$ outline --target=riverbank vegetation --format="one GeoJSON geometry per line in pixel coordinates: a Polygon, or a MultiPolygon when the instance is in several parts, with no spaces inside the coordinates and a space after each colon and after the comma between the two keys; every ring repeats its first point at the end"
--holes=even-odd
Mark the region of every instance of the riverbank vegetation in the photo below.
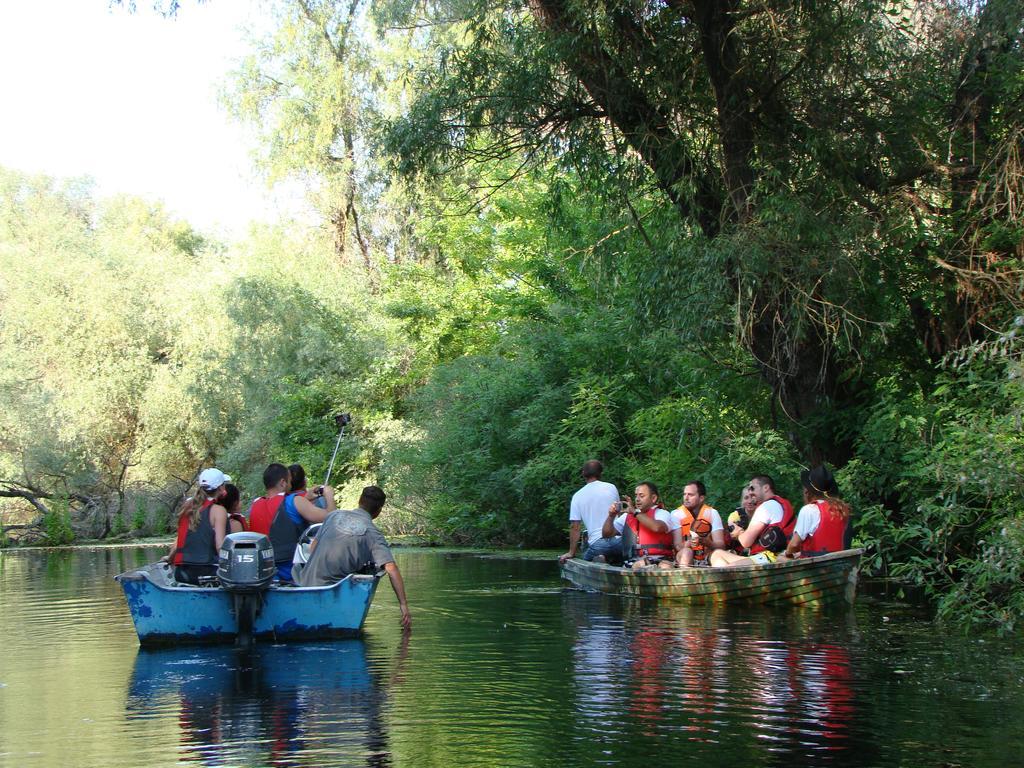
{"type": "Polygon", "coordinates": [[[814,4],[758,2],[394,2],[280,0],[274,23],[224,89],[230,111],[262,132],[261,164],[270,180],[303,180],[323,225],[260,227],[239,243],[218,243],[139,200],[95,200],[82,185],[4,173],[0,217],[0,384],[6,401],[0,493],[35,505],[42,537],[160,529],[199,467],[214,460],[258,493],[258,472],[269,458],[302,462],[320,477],[333,444],[333,411],[358,414],[336,470],[353,488],[373,478],[394,494],[394,530],[431,531],[457,541],[550,546],[564,541],[567,502],[583,459],[600,456],[620,489],[650,477],[677,503],[685,480],[701,476],[719,508],[731,508],[750,474],[768,471],[797,499],[799,468],[824,460],[837,467],[870,571],[917,582],[936,599],[943,617],[1010,628],[1024,615],[1021,427],[1024,246],[1024,10],[1009,0],[814,4]]]}

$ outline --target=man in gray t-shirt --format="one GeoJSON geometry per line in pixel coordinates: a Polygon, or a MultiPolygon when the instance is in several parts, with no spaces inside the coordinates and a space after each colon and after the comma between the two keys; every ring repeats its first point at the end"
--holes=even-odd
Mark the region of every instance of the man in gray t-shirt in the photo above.
{"type": "Polygon", "coordinates": [[[361,508],[353,510],[340,510],[330,513],[316,536],[314,548],[308,562],[302,570],[299,582],[302,586],[321,586],[335,583],[351,573],[373,573],[395,560],[382,533],[375,527],[370,514],[361,508]]]}
{"type": "Polygon", "coordinates": [[[352,573],[372,573],[382,568],[387,572],[401,608],[403,627],[412,627],[402,578],[385,537],[372,522],[380,513],[386,497],[382,489],[376,486],[367,486],[360,495],[359,508],[352,510],[337,510],[327,517],[311,546],[311,553],[308,561],[295,578],[297,583],[302,587],[323,586],[335,583],[352,573]]]}

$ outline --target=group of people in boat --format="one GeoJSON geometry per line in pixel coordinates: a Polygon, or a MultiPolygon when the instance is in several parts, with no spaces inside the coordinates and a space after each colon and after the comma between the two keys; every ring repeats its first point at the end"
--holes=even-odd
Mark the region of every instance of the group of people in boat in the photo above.
{"type": "Polygon", "coordinates": [[[264,495],[255,499],[244,515],[241,511],[241,494],[228,475],[216,468],[204,469],[198,477],[198,493],[184,501],[180,511],[176,539],[166,560],[174,567],[174,579],[182,584],[199,585],[216,576],[221,545],[228,534],[247,530],[267,535],[273,548],[277,583],[307,587],[331,585],[353,573],[386,572],[400,604],[403,628],[411,628],[411,620],[403,580],[386,539],[373,523],[384,507],[386,495],[378,485],[363,488],[356,510],[337,509],[333,487],[326,485],[308,489],[305,469],[298,464],[271,463],[263,472],[264,495]],[[305,532],[314,524],[321,524],[309,546],[308,562],[296,562],[296,551],[305,532]]]}
{"type": "Polygon", "coordinates": [[[743,488],[740,504],[723,520],[719,511],[707,503],[708,493],[703,481],[693,479],[684,485],[681,505],[672,511],[663,504],[658,487],[647,480],[636,485],[633,496],[620,495],[615,485],[602,481],[603,465],[599,460],[589,460],[580,469],[585,483],[573,496],[570,505],[570,549],[559,558],[563,562],[580,554],[581,528],[587,537],[583,560],[640,568],[753,566],[792,558],[817,556],[850,548],[850,506],[842,500],[835,478],[827,467],[820,465],[801,473],[804,503],[799,510],[777,492],[774,478],[764,474],[754,476],[743,488]]]}

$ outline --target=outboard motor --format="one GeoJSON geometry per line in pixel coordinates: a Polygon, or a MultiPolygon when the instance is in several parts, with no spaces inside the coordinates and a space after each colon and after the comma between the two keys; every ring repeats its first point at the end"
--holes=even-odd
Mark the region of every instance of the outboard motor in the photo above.
{"type": "Polygon", "coordinates": [[[235,593],[260,592],[267,588],[275,575],[275,564],[273,550],[269,537],[261,533],[249,532],[240,532],[227,535],[222,544],[219,554],[218,579],[225,590],[235,593]]]}
{"type": "Polygon", "coordinates": [[[254,621],[262,608],[264,592],[268,589],[276,571],[273,549],[269,538],[263,534],[251,532],[240,532],[226,535],[219,552],[218,578],[223,589],[232,594],[237,626],[236,642],[240,645],[251,644],[254,621]]]}

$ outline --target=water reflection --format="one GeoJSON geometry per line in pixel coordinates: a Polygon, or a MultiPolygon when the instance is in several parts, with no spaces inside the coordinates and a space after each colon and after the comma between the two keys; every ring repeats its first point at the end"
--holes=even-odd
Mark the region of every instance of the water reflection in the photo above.
{"type": "Polygon", "coordinates": [[[484,766],[694,764],[704,767],[761,766],[1019,765],[1024,749],[1024,640],[938,632],[921,608],[863,597],[851,611],[825,612],[747,607],[690,607],[562,590],[553,561],[477,557],[472,554],[395,550],[413,602],[417,627],[404,649],[392,591],[378,591],[363,640],[258,647],[248,657],[225,647],[142,652],[114,574],[154,558],[154,550],[79,550],[72,552],[0,552],[0,766],[218,765],[339,766],[484,766]]]}
{"type": "Polygon", "coordinates": [[[321,644],[258,646],[248,651],[225,648],[139,650],[131,676],[126,705],[128,722],[173,717],[180,731],[179,760],[211,766],[256,764],[278,766],[323,765],[389,766],[392,762],[383,712],[389,686],[400,678],[408,651],[408,639],[399,646],[391,674],[370,660],[363,638],[321,644]]]}
{"type": "Polygon", "coordinates": [[[713,764],[722,764],[726,754],[766,764],[782,758],[791,765],[796,755],[815,763],[856,763],[865,757],[863,741],[854,745],[853,727],[865,703],[855,694],[853,662],[847,647],[857,640],[855,613],[850,609],[780,611],[727,606],[691,607],[636,600],[605,607],[602,597],[572,595],[565,606],[574,627],[573,659],[576,720],[591,725],[614,754],[705,754],[713,764]]]}

